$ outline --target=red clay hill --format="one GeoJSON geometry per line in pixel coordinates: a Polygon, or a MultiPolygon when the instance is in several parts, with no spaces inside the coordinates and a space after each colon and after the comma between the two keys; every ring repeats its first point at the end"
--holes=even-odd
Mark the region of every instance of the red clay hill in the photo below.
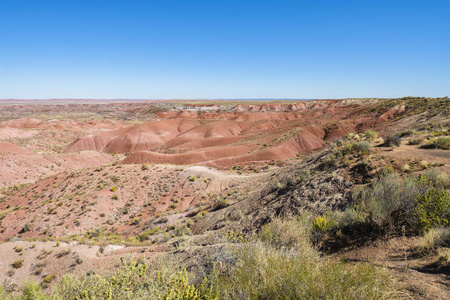
{"type": "Polygon", "coordinates": [[[399,107],[393,108],[378,116],[372,116],[365,114],[370,101],[331,100],[284,103],[245,104],[229,105],[212,105],[190,104],[155,113],[150,122],[79,138],[62,151],[73,152],[91,150],[113,154],[128,154],[122,163],[129,164],[156,163],[183,164],[201,164],[218,167],[229,167],[233,165],[289,159],[322,148],[326,142],[343,136],[360,128],[372,127],[383,123],[404,111],[399,107]]]}

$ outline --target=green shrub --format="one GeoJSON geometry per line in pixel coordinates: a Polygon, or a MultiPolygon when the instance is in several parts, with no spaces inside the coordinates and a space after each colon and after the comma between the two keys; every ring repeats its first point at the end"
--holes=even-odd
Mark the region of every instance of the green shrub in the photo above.
{"type": "Polygon", "coordinates": [[[366,141],[353,141],[349,142],[344,145],[343,154],[346,155],[362,155],[370,153],[371,147],[370,143],[366,141]]]}
{"type": "Polygon", "coordinates": [[[138,237],[137,237],[140,242],[142,242],[149,239],[149,236],[153,235],[159,232],[159,227],[154,227],[150,229],[146,231],[145,231],[138,235],[138,237]]]}
{"type": "Polygon", "coordinates": [[[20,233],[24,233],[30,231],[31,229],[30,224],[28,223],[26,223],[21,230],[20,233]]]}
{"type": "Polygon", "coordinates": [[[391,166],[387,165],[389,166],[384,166],[379,169],[376,173],[376,175],[379,179],[380,178],[393,174],[395,174],[395,169],[391,166]]]}
{"type": "Polygon", "coordinates": [[[349,133],[345,135],[345,140],[359,140],[360,138],[361,137],[357,134],[352,132],[349,133]]]}
{"type": "Polygon", "coordinates": [[[168,287],[167,290],[160,294],[160,299],[175,300],[189,300],[194,299],[215,300],[219,299],[217,293],[213,291],[213,287],[208,285],[206,277],[197,289],[194,285],[189,285],[188,276],[185,268],[183,272],[179,272],[174,276],[167,277],[159,276],[158,280],[161,286],[168,287]]]}
{"type": "Polygon", "coordinates": [[[408,140],[408,144],[411,145],[419,145],[423,143],[424,141],[424,137],[418,136],[420,137],[409,138],[408,140]]]}
{"type": "MultiPolygon", "coordinates": [[[[248,243],[235,243],[232,248],[224,249],[206,278],[196,280],[197,284],[191,284],[192,278],[185,270],[181,271],[173,266],[162,266],[157,264],[150,270],[144,262],[137,263],[133,261],[127,263],[122,259],[123,267],[109,274],[78,277],[71,274],[65,275],[46,297],[38,285],[34,285],[23,291],[20,299],[168,299],[197,299],[202,300],[219,299],[379,299],[394,295],[390,286],[391,279],[379,270],[367,264],[348,265],[320,255],[311,244],[309,239],[308,216],[304,215],[297,220],[283,220],[278,218],[265,226],[257,238],[248,243]]],[[[45,279],[47,283],[53,281],[45,279]]]]}
{"type": "Polygon", "coordinates": [[[239,244],[230,250],[230,254],[224,256],[234,258],[216,264],[214,285],[220,293],[220,299],[378,299],[387,297],[390,291],[390,282],[388,277],[372,266],[366,265],[349,265],[335,261],[327,257],[321,257],[317,251],[310,244],[306,228],[302,228],[298,221],[274,219],[275,224],[269,223],[259,235],[259,240],[244,244],[239,244]],[[279,238],[278,234],[284,237],[279,238]]]}
{"type": "Polygon", "coordinates": [[[381,232],[400,232],[400,230],[405,230],[410,233],[419,233],[434,227],[443,226],[447,226],[450,220],[450,197],[447,191],[445,190],[448,185],[448,181],[445,176],[440,174],[433,170],[426,174],[430,174],[429,180],[426,176],[412,177],[408,176],[403,178],[395,174],[389,174],[375,179],[369,187],[360,188],[355,190],[354,195],[357,203],[352,207],[353,211],[349,210],[346,211],[349,215],[343,218],[346,220],[346,225],[351,225],[352,215],[358,214],[358,222],[365,223],[377,229],[381,232]]]}
{"type": "Polygon", "coordinates": [[[394,231],[402,226],[406,226],[410,229],[416,226],[414,217],[415,199],[420,191],[420,185],[414,178],[406,177],[403,181],[397,174],[391,174],[374,180],[371,186],[361,189],[355,191],[356,198],[359,199],[358,209],[365,211],[368,215],[367,222],[379,229],[383,231],[394,231]]]}
{"type": "Polygon", "coordinates": [[[401,142],[401,139],[399,135],[395,134],[396,135],[388,135],[384,140],[384,145],[390,147],[396,147],[400,146],[401,142]]]}
{"type": "Polygon", "coordinates": [[[450,137],[440,137],[432,142],[435,146],[437,148],[443,149],[446,150],[450,150],[450,137]]]}
{"type": "Polygon", "coordinates": [[[44,280],[46,283],[50,283],[56,278],[56,274],[52,274],[47,276],[46,276],[44,280]]]}
{"type": "Polygon", "coordinates": [[[361,174],[359,175],[367,176],[369,173],[371,169],[370,163],[366,160],[361,160],[363,161],[360,161],[352,168],[356,174],[361,174]]]}
{"type": "Polygon", "coordinates": [[[312,229],[316,231],[324,232],[328,230],[329,226],[329,223],[325,217],[319,216],[320,217],[316,217],[313,221],[313,224],[312,229]]]}
{"type": "Polygon", "coordinates": [[[338,166],[340,164],[342,157],[342,155],[340,151],[327,155],[323,162],[325,168],[329,168],[338,166]]]}
{"type": "Polygon", "coordinates": [[[12,265],[13,267],[17,269],[22,267],[24,262],[24,260],[22,259],[20,260],[14,260],[13,264],[12,265]]]}
{"type": "Polygon", "coordinates": [[[26,282],[24,286],[21,289],[21,293],[20,297],[14,298],[11,299],[24,300],[49,300],[54,299],[56,300],[57,298],[45,294],[42,289],[41,285],[37,283],[30,282],[26,282]]]}
{"type": "Polygon", "coordinates": [[[435,188],[432,188],[425,193],[418,196],[416,200],[417,201],[416,214],[418,220],[419,226],[421,230],[427,230],[434,227],[445,226],[449,225],[450,215],[450,196],[447,191],[443,190],[439,190],[435,188]]]}
{"type": "Polygon", "coordinates": [[[70,274],[63,276],[61,283],[55,288],[55,294],[60,295],[62,299],[169,299],[178,299],[182,300],[195,299],[218,299],[211,286],[205,279],[201,284],[197,286],[190,284],[188,275],[186,271],[178,271],[173,267],[162,268],[159,272],[149,270],[147,264],[132,261],[128,263],[122,260],[124,266],[111,274],[102,276],[98,275],[87,276],[80,278],[70,274]]]}
{"type": "Polygon", "coordinates": [[[412,135],[413,133],[414,135],[414,131],[410,130],[411,129],[407,129],[403,131],[398,135],[401,137],[407,137],[412,135]]]}
{"type": "Polygon", "coordinates": [[[368,141],[370,141],[374,140],[378,138],[378,136],[377,132],[374,131],[370,129],[368,130],[364,133],[364,135],[368,141]]]}
{"type": "Polygon", "coordinates": [[[433,186],[439,189],[450,189],[450,177],[448,174],[442,173],[439,172],[438,169],[432,169],[424,173],[424,177],[429,181],[430,181],[433,186]]]}
{"type": "Polygon", "coordinates": [[[214,205],[212,209],[214,211],[222,209],[227,207],[231,204],[229,204],[227,199],[223,198],[222,198],[218,200],[214,205]]]}

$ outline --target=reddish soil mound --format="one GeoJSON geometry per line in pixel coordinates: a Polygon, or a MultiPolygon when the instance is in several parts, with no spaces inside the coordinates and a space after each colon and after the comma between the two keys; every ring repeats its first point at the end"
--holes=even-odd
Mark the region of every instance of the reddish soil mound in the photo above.
{"type": "Polygon", "coordinates": [[[14,154],[31,155],[32,153],[32,152],[28,150],[18,146],[10,143],[0,142],[0,153],[2,154],[6,154],[6,153],[10,154],[14,154]]]}
{"type": "Polygon", "coordinates": [[[7,186],[16,185],[21,183],[32,182],[34,181],[43,175],[50,175],[55,174],[56,171],[63,171],[58,166],[41,156],[18,146],[6,143],[0,143],[0,186],[7,186]]]}
{"type": "Polygon", "coordinates": [[[93,131],[109,129],[115,129],[123,125],[119,123],[106,120],[98,121],[90,121],[66,120],[60,120],[54,119],[46,121],[41,120],[33,118],[21,118],[19,119],[14,119],[6,121],[0,123],[0,127],[2,130],[17,129],[43,129],[63,131],[65,130],[78,131],[93,131]]]}
{"type": "Polygon", "coordinates": [[[127,164],[128,163],[136,164],[145,163],[151,162],[160,164],[165,163],[181,165],[186,164],[193,164],[212,161],[220,159],[226,157],[234,157],[239,156],[244,153],[254,150],[249,146],[240,145],[242,146],[237,146],[214,149],[201,151],[195,151],[187,153],[175,154],[166,154],[149,151],[140,151],[135,153],[124,160],[123,163],[127,164]]]}
{"type": "Polygon", "coordinates": [[[17,138],[21,139],[22,138],[27,138],[31,137],[37,133],[36,131],[32,130],[23,130],[16,128],[6,127],[2,127],[0,130],[0,139],[9,139],[9,140],[17,138]]]}
{"type": "Polygon", "coordinates": [[[76,169],[99,166],[104,164],[113,162],[114,158],[110,155],[102,153],[95,151],[90,150],[86,151],[82,151],[78,153],[64,153],[57,155],[43,155],[46,159],[56,164],[62,168],[71,170],[76,169]]]}
{"type": "Polygon", "coordinates": [[[37,128],[47,123],[40,120],[32,118],[21,118],[23,119],[19,119],[9,120],[1,123],[1,126],[4,126],[16,128],[37,128]]]}
{"type": "Polygon", "coordinates": [[[86,150],[93,150],[111,153],[128,153],[143,150],[148,150],[157,147],[199,124],[197,121],[172,119],[147,123],[126,128],[105,132],[100,135],[90,136],[86,136],[78,139],[66,148],[65,152],[81,151],[86,150]]]}
{"type": "Polygon", "coordinates": [[[78,169],[101,165],[113,161],[112,156],[104,153],[100,153],[93,151],[84,151],[80,153],[73,153],[49,155],[41,155],[32,152],[24,148],[8,143],[0,142],[0,187],[16,185],[18,184],[32,182],[43,176],[48,176],[53,175],[66,169],[78,169]]]}
{"type": "Polygon", "coordinates": [[[358,128],[364,129],[374,127],[382,124],[388,122],[388,121],[396,116],[400,115],[405,112],[405,107],[401,106],[397,106],[390,109],[381,115],[375,118],[370,118],[358,125],[358,128]]]}
{"type": "Polygon", "coordinates": [[[355,132],[356,128],[369,127],[379,125],[404,112],[404,108],[395,107],[378,116],[367,116],[367,109],[356,104],[344,105],[338,100],[329,100],[283,104],[277,103],[268,103],[260,105],[239,104],[229,109],[220,106],[206,105],[191,105],[183,106],[189,111],[176,111],[160,112],[156,115],[164,120],[151,122],[80,138],[66,148],[65,152],[88,150],[93,150],[110,153],[134,153],[122,162],[127,163],[141,163],[204,164],[223,167],[228,167],[237,163],[264,162],[274,160],[282,160],[295,157],[299,154],[322,148],[326,142],[339,138],[350,132],[355,132]]]}
{"type": "Polygon", "coordinates": [[[145,169],[135,165],[119,165],[64,172],[44,179],[18,190],[13,189],[2,198],[6,201],[0,202],[0,211],[3,215],[0,227],[0,242],[20,234],[24,238],[52,236],[62,237],[74,234],[83,234],[90,230],[101,227],[118,234],[137,235],[150,226],[154,226],[157,221],[169,225],[181,221],[187,214],[210,207],[211,196],[225,191],[234,186],[237,181],[244,183],[253,179],[253,177],[234,175],[198,167],[179,168],[174,166],[150,165],[145,169]],[[169,218],[158,221],[158,215],[166,212],[169,218]],[[28,222],[30,231],[25,232],[20,231],[28,222]]]}

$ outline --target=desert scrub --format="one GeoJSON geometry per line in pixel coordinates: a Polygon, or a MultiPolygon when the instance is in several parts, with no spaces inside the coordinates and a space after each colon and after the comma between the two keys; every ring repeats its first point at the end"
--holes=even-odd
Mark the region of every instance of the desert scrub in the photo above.
{"type": "Polygon", "coordinates": [[[450,228],[446,227],[439,227],[437,228],[433,228],[425,232],[421,238],[419,242],[419,251],[426,254],[443,246],[450,246],[450,228]]]}
{"type": "Polygon", "coordinates": [[[310,231],[306,225],[305,227],[305,222],[301,222],[300,220],[275,218],[273,221],[268,224],[264,225],[262,229],[259,234],[259,239],[266,244],[276,248],[278,247],[283,248],[295,248],[300,249],[304,248],[309,249],[310,231]]]}
{"type": "Polygon", "coordinates": [[[423,174],[425,175],[424,176],[435,188],[440,189],[450,189],[450,177],[448,174],[439,172],[438,169],[432,169],[423,174]]]}
{"type": "Polygon", "coordinates": [[[239,244],[231,250],[231,263],[227,264],[227,260],[217,263],[215,267],[215,285],[220,294],[220,299],[363,299],[378,299],[393,296],[388,275],[370,265],[364,264],[350,265],[321,256],[311,244],[308,237],[308,229],[303,227],[302,223],[296,220],[285,220],[275,219],[274,224],[270,223],[263,230],[257,239],[245,244],[239,244]]]}
{"type": "Polygon", "coordinates": [[[408,139],[408,145],[421,145],[424,141],[425,140],[424,137],[420,136],[416,137],[413,137],[408,139]]]}
{"type": "Polygon", "coordinates": [[[345,140],[359,140],[360,138],[361,137],[357,134],[352,132],[349,133],[345,135],[345,140]]]}
{"type": "Polygon", "coordinates": [[[364,159],[365,160],[361,160],[351,169],[356,173],[354,174],[359,174],[365,176],[367,176],[372,169],[370,162],[368,160],[364,159]]]}
{"type": "Polygon", "coordinates": [[[364,155],[370,153],[371,147],[370,143],[366,141],[352,141],[345,144],[344,145],[343,154],[346,155],[364,155]]]}
{"type": "Polygon", "coordinates": [[[49,295],[43,292],[41,284],[36,283],[28,280],[20,290],[20,295],[14,294],[8,294],[4,291],[2,293],[2,288],[0,284],[0,299],[11,300],[60,300],[61,298],[55,296],[49,295]]]}
{"type": "Polygon", "coordinates": [[[435,188],[432,188],[425,193],[418,196],[416,200],[417,201],[417,205],[415,213],[418,220],[419,225],[420,229],[425,230],[436,227],[443,226],[448,226],[450,218],[450,196],[447,191],[443,190],[439,190],[435,188]]]}
{"type": "Polygon", "coordinates": [[[80,278],[70,274],[64,276],[61,282],[55,289],[55,295],[59,296],[63,299],[169,299],[203,299],[207,300],[212,299],[217,299],[212,287],[205,278],[202,283],[196,286],[189,283],[189,274],[185,271],[180,271],[172,266],[163,267],[158,271],[150,271],[146,263],[137,263],[133,261],[128,263],[122,260],[123,265],[120,269],[108,275],[100,276],[102,275],[87,276],[80,278]]]}
{"type": "MultiPolygon", "coordinates": [[[[435,171],[429,171],[425,175],[400,177],[398,174],[389,174],[375,179],[370,186],[355,190],[354,197],[357,203],[347,212],[352,211],[358,212],[359,219],[354,223],[364,223],[381,233],[397,233],[404,228],[408,233],[417,234],[434,227],[444,226],[448,226],[450,218],[450,197],[446,189],[448,186],[448,181],[445,175],[440,174],[435,171]]],[[[353,225],[350,219],[354,216],[350,215],[344,217],[347,221],[347,225],[353,225]]]]}
{"type": "Polygon", "coordinates": [[[351,158],[357,156],[362,157],[368,155],[371,151],[371,146],[368,141],[352,140],[345,141],[338,141],[335,148],[323,159],[323,168],[330,168],[335,167],[343,163],[349,162],[351,158]]]}
{"type": "Polygon", "coordinates": [[[364,133],[365,138],[369,141],[370,141],[374,140],[378,138],[378,136],[377,132],[374,131],[370,129],[368,130],[364,133]]]}
{"type": "Polygon", "coordinates": [[[376,177],[380,178],[393,174],[395,174],[395,169],[391,166],[387,165],[389,166],[384,166],[378,169],[376,173],[376,177]]]}
{"type": "Polygon", "coordinates": [[[26,223],[23,227],[19,233],[23,233],[27,232],[31,230],[30,225],[29,223],[26,223]]]}
{"type": "Polygon", "coordinates": [[[71,252],[72,251],[71,248],[66,248],[68,249],[63,250],[56,255],[58,258],[62,258],[61,257],[69,255],[71,252]]]}
{"type": "Polygon", "coordinates": [[[339,150],[338,152],[332,153],[326,156],[326,157],[323,162],[324,167],[326,168],[330,168],[338,166],[341,162],[342,158],[342,154],[339,150]]]}
{"type": "Polygon", "coordinates": [[[325,232],[329,226],[329,222],[328,221],[325,217],[320,216],[315,218],[314,217],[312,229],[316,231],[318,231],[325,232]]]}
{"type": "Polygon", "coordinates": [[[389,135],[384,138],[384,145],[388,147],[396,147],[400,146],[401,142],[401,139],[399,135],[397,134],[393,134],[395,135],[389,135]]]}
{"type": "Polygon", "coordinates": [[[419,162],[420,166],[422,169],[426,169],[428,168],[430,164],[427,162],[429,161],[423,160],[419,162]]]}
{"type": "Polygon", "coordinates": [[[159,227],[156,227],[156,226],[152,228],[139,234],[137,237],[137,239],[141,242],[143,242],[149,239],[150,236],[155,234],[159,232],[159,227]]]}
{"type": "Polygon", "coordinates": [[[450,150],[450,137],[441,137],[436,139],[432,141],[431,140],[431,144],[436,148],[447,150],[450,150]]]}
{"type": "Polygon", "coordinates": [[[218,197],[218,198],[217,202],[213,205],[212,210],[213,211],[219,210],[228,207],[230,205],[227,199],[225,198],[218,197]]]}
{"type": "Polygon", "coordinates": [[[14,260],[14,262],[12,264],[13,267],[17,269],[21,268],[23,266],[24,260],[22,259],[18,260],[14,260]]]}
{"type": "Polygon", "coordinates": [[[56,277],[56,275],[55,274],[51,274],[51,275],[46,276],[44,280],[44,282],[49,283],[51,283],[56,277]]]}
{"type": "Polygon", "coordinates": [[[357,209],[367,212],[367,222],[374,227],[382,231],[394,231],[402,226],[406,226],[410,229],[416,227],[414,215],[415,211],[415,199],[418,195],[421,189],[420,184],[413,177],[405,177],[404,181],[399,175],[391,174],[374,180],[371,186],[361,189],[355,191],[354,197],[358,199],[357,209]]]}
{"type": "Polygon", "coordinates": [[[450,263],[450,249],[438,249],[437,252],[438,260],[441,266],[449,265],[450,263]]]}

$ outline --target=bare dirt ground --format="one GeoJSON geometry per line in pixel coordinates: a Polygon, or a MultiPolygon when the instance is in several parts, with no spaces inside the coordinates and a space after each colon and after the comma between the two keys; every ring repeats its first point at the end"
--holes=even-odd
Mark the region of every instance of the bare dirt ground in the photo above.
{"type": "Polygon", "coordinates": [[[360,247],[350,247],[342,250],[334,255],[339,259],[350,262],[369,262],[380,267],[387,269],[394,277],[400,290],[400,296],[405,298],[422,299],[447,299],[450,294],[450,266],[443,266],[439,268],[439,264],[436,258],[432,255],[424,257],[415,253],[414,249],[418,249],[418,243],[419,239],[416,237],[398,237],[378,240],[373,243],[360,247]]]}

